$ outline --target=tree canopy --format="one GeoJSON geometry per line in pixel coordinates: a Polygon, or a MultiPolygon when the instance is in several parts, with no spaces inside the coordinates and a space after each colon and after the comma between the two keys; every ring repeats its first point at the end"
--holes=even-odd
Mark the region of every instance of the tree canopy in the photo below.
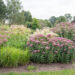
{"type": "Polygon", "coordinates": [[[6,16],[6,7],[3,1],[4,0],[0,0],[0,23],[6,16]]]}

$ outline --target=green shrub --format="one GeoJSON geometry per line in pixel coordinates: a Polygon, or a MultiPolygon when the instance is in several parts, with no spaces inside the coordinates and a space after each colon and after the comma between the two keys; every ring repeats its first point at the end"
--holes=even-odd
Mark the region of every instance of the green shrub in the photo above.
{"type": "Polygon", "coordinates": [[[1,47],[0,54],[0,66],[7,67],[15,67],[19,65],[22,65],[28,62],[29,61],[29,57],[30,57],[28,49],[27,49],[24,51],[21,50],[13,47],[3,47],[2,49],[1,47]]]}
{"type": "Polygon", "coordinates": [[[60,62],[64,63],[71,62],[73,60],[73,56],[75,53],[75,46],[74,42],[68,39],[60,37],[53,37],[52,39],[50,34],[49,34],[45,36],[46,35],[38,34],[40,35],[36,35],[32,37],[30,37],[30,39],[27,43],[27,44],[30,49],[32,53],[32,55],[30,59],[31,59],[31,61],[39,63],[47,63],[56,62],[60,62]]]}
{"type": "Polygon", "coordinates": [[[38,28],[40,28],[40,26],[38,20],[35,18],[34,17],[32,22],[26,22],[28,28],[30,28],[34,30],[38,28]]]}

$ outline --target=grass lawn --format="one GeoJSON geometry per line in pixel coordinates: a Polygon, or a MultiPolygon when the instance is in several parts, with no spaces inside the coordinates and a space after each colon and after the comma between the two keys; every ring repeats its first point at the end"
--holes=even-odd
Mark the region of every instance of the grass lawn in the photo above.
{"type": "Polygon", "coordinates": [[[75,69],[71,69],[73,70],[64,70],[60,71],[48,72],[39,72],[33,73],[35,72],[31,73],[14,73],[2,74],[0,75],[75,75],[75,69]]]}

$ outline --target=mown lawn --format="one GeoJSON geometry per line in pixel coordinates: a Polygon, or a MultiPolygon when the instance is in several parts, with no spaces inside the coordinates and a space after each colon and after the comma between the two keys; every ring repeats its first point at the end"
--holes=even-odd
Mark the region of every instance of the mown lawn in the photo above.
{"type": "Polygon", "coordinates": [[[14,73],[2,74],[0,75],[75,75],[75,69],[71,69],[73,70],[64,70],[60,71],[48,72],[37,72],[33,73],[35,72],[31,73],[30,72],[28,73],[14,73]]]}

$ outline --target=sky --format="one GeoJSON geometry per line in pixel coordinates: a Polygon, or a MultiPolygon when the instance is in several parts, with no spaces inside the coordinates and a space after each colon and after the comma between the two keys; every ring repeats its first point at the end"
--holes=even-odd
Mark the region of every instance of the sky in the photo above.
{"type": "Polygon", "coordinates": [[[55,17],[62,15],[62,16],[66,13],[71,13],[69,14],[75,15],[75,0],[20,0],[22,1],[23,9],[27,11],[30,11],[33,17],[40,19],[47,19],[51,17],[52,16],[57,16],[55,17]]]}
{"type": "MultiPolygon", "coordinates": [[[[75,16],[75,0],[20,0],[22,3],[23,9],[26,11],[30,11],[32,15],[33,18],[44,19],[48,19],[52,16],[57,16],[55,17],[62,16],[67,13],[69,13],[73,16],[75,16]]],[[[5,1],[7,0],[3,0],[5,1]]]]}

